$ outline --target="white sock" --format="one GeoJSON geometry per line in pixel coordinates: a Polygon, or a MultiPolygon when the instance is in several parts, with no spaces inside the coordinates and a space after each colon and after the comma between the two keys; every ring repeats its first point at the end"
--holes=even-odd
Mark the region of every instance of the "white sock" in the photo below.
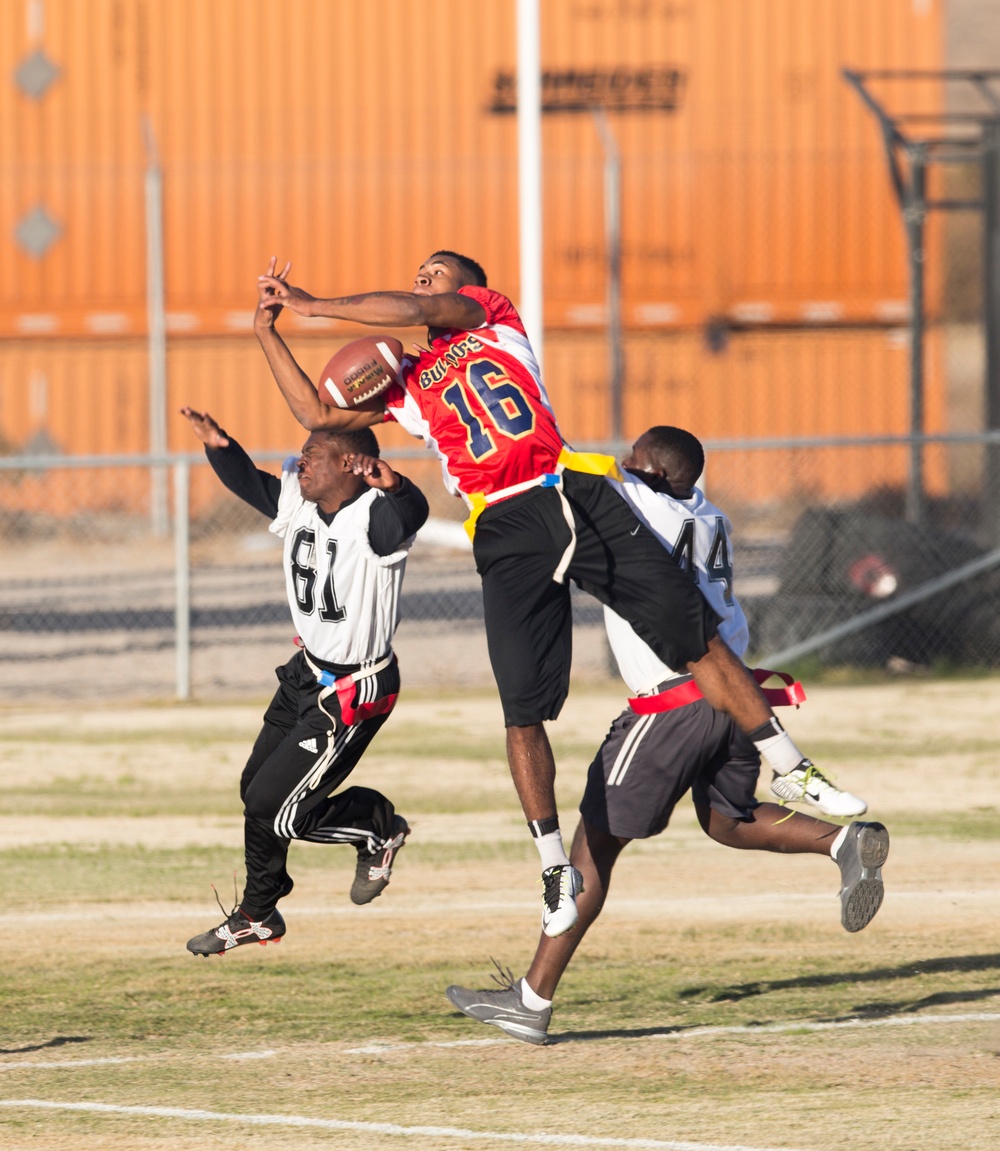
{"type": "Polygon", "coordinates": [[[520,991],[521,999],[525,1006],[532,1010],[539,1011],[543,1010],[551,1006],[552,1001],[544,999],[535,993],[528,984],[523,976],[520,981],[520,991]]]}
{"type": "Polygon", "coordinates": [[[560,829],[533,838],[541,860],[543,870],[556,866],[569,864],[569,860],[565,850],[560,829]]]}
{"type": "Polygon", "coordinates": [[[838,852],[846,838],[849,830],[848,825],[842,828],[831,846],[830,853],[831,857],[836,861],[838,852]]]}
{"type": "Polygon", "coordinates": [[[752,733],[750,737],[754,745],[771,768],[779,775],[784,775],[800,766],[806,759],[776,718],[773,718],[770,723],[752,733]]]}

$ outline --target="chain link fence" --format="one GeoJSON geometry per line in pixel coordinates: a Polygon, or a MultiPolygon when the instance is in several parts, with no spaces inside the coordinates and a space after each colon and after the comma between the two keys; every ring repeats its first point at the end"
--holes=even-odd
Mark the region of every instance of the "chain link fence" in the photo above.
{"type": "MultiPolygon", "coordinates": [[[[0,459],[0,617],[5,642],[0,653],[0,686],[8,703],[265,698],[272,689],[271,669],[292,654],[292,625],[285,600],[280,545],[262,517],[224,490],[199,454],[167,457],[13,458],[0,459]],[[166,518],[154,509],[166,492],[166,518]]],[[[1000,507],[983,500],[981,479],[991,455],[1000,451],[1000,433],[925,439],[707,444],[709,460],[703,486],[734,522],[735,588],[751,622],[752,654],[767,666],[801,663],[931,673],[949,669],[996,668],[1000,658],[1000,507]],[[904,474],[916,449],[929,484],[918,523],[907,517],[905,484],[866,486],[865,475],[904,474]],[[859,494],[836,499],[818,494],[831,471],[856,480],[843,486],[859,494]]],[[[419,476],[436,512],[417,538],[408,567],[396,644],[408,688],[476,688],[492,683],[483,632],[481,595],[457,500],[452,508],[435,499],[416,453],[387,454],[397,468],[419,476]]],[[[578,591],[575,595],[574,675],[579,679],[605,680],[613,674],[596,601],[578,591]]],[[[273,453],[256,461],[277,471],[280,462],[273,453]]],[[[622,445],[590,445],[589,449],[621,450],[622,445]]]]}

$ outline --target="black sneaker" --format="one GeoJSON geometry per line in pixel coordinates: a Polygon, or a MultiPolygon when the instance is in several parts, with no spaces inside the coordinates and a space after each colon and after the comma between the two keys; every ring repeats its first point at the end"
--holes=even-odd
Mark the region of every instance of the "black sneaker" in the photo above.
{"type": "Polygon", "coordinates": [[[224,922],[214,929],[193,937],[186,945],[191,954],[206,956],[217,954],[224,955],[227,951],[239,946],[255,942],[265,946],[269,942],[279,943],[286,931],[285,923],[277,908],[259,922],[251,919],[237,906],[224,922]]]}
{"type": "Polygon", "coordinates": [[[382,847],[371,853],[359,850],[355,876],[350,892],[351,901],[358,905],[367,904],[379,895],[390,882],[392,867],[395,857],[404,845],[410,829],[405,819],[397,814],[394,818],[390,837],[382,847]]]}
{"type": "Polygon", "coordinates": [[[884,893],[881,870],[889,852],[889,833],[881,823],[855,821],[848,826],[847,834],[838,852],[836,861],[841,871],[842,885],[840,892],[842,925],[848,932],[856,932],[866,927],[880,908],[884,893]]]}

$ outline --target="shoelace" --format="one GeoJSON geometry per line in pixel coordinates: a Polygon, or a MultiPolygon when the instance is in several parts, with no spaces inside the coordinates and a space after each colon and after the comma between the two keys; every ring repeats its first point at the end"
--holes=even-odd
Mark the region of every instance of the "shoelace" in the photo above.
{"type": "Polygon", "coordinates": [[[227,912],[220,898],[214,883],[211,886],[220,910],[223,914],[225,924],[239,915],[240,910],[236,875],[235,871],[233,876],[234,890],[234,905],[231,910],[227,912]]]}
{"type": "Polygon", "coordinates": [[[496,973],[491,973],[490,979],[504,991],[518,990],[516,986],[518,981],[510,968],[504,969],[501,965],[492,955],[490,959],[496,969],[496,973]]]}
{"type": "Polygon", "coordinates": [[[807,793],[811,782],[815,781],[824,786],[829,787],[834,787],[833,783],[817,768],[808,760],[802,784],[802,791],[804,796],[807,793]]]}
{"type": "Polygon", "coordinates": [[[544,885],[543,898],[550,912],[554,912],[558,907],[561,901],[563,880],[569,872],[568,866],[562,865],[547,870],[542,876],[544,885]]]}

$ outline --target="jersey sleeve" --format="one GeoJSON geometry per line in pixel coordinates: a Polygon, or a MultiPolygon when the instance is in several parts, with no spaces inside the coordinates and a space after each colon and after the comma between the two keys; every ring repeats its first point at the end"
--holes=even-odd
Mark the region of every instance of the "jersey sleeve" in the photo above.
{"type": "MultiPolygon", "coordinates": [[[[396,381],[390,385],[383,394],[384,411],[383,416],[383,422],[390,423],[396,423],[397,419],[393,409],[401,407],[405,403],[407,394],[405,387],[396,381]]],[[[416,362],[416,357],[410,354],[404,353],[402,360],[401,375],[405,377],[406,373],[416,362]]]]}
{"type": "Polygon", "coordinates": [[[230,437],[229,446],[222,448],[205,448],[206,456],[217,476],[226,487],[241,499],[272,520],[277,512],[281,483],[277,477],[256,467],[242,447],[230,437]]]}
{"type": "Polygon", "coordinates": [[[401,483],[396,492],[382,492],[383,498],[376,501],[371,508],[369,526],[369,541],[375,555],[386,556],[395,552],[423,526],[428,514],[428,504],[421,490],[404,476],[400,476],[401,483]]]}
{"type": "Polygon", "coordinates": [[[486,314],[485,325],[498,325],[511,327],[520,332],[524,332],[522,321],[509,298],[491,289],[467,284],[459,289],[459,293],[473,299],[482,306],[486,314]]]}
{"type": "Polygon", "coordinates": [[[267,530],[280,538],[284,538],[298,510],[303,502],[300,491],[298,478],[297,457],[291,455],[283,461],[276,515],[267,530]]]}

